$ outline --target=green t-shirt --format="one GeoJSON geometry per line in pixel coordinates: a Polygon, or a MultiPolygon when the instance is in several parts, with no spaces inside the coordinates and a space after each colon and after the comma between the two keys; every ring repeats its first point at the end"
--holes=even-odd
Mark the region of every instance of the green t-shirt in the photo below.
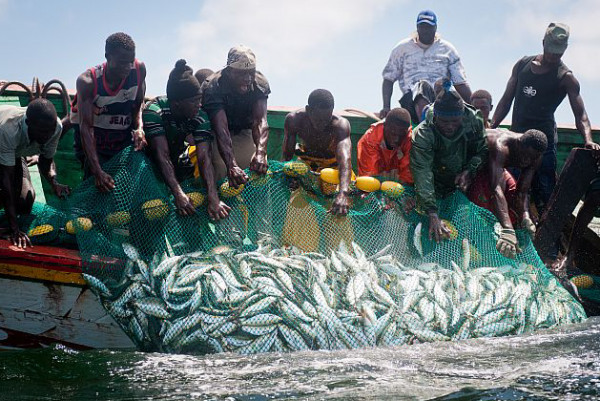
{"type": "Polygon", "coordinates": [[[208,117],[204,111],[200,110],[194,119],[176,120],[172,114],[168,98],[165,95],[154,99],[147,103],[142,115],[144,129],[146,137],[149,142],[153,137],[165,136],[168,143],[171,161],[176,165],[179,157],[186,148],[186,139],[190,134],[193,138],[194,144],[197,144],[208,141],[212,141],[213,135],[208,117]]]}

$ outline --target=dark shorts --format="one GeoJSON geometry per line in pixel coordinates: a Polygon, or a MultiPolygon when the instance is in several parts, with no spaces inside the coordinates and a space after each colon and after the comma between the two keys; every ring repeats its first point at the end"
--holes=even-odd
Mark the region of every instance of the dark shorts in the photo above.
{"type": "MultiPolygon", "coordinates": [[[[490,177],[488,169],[484,168],[478,172],[469,188],[467,196],[471,202],[490,211],[497,216],[494,200],[494,194],[490,184],[490,177]]],[[[507,203],[509,216],[513,227],[517,222],[517,184],[513,176],[506,170],[504,170],[503,178],[505,185],[505,190],[504,192],[507,203]]]]}
{"type": "Polygon", "coordinates": [[[435,95],[433,87],[426,80],[421,80],[414,85],[412,90],[407,91],[402,97],[399,102],[401,107],[404,108],[410,112],[412,122],[416,123],[420,121],[420,116],[417,116],[414,104],[416,100],[421,97],[425,99],[427,104],[433,103],[435,99],[435,95]]]}

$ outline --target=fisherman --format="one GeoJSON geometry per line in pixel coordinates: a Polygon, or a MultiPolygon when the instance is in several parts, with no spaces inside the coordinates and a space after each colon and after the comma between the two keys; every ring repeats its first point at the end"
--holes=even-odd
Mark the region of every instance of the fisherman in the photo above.
{"type": "Polygon", "coordinates": [[[141,110],[145,92],[146,69],[144,64],[135,58],[135,44],[130,36],[122,32],[111,34],[106,40],[105,49],[106,62],[86,71],[79,76],[76,83],[77,93],[72,105],[71,120],[73,124],[76,155],[81,162],[84,170],[84,178],[94,177],[96,187],[103,192],[111,191],[115,186],[113,178],[103,170],[102,165],[122,150],[133,143],[135,150],[141,150],[146,144],[143,128],[141,110]]]}
{"type": "Polygon", "coordinates": [[[8,222],[8,227],[0,229],[2,237],[8,239],[17,247],[24,248],[31,245],[31,241],[25,233],[20,231],[16,216],[30,214],[35,198],[35,192],[30,177],[25,157],[39,155],[38,163],[40,173],[50,184],[55,194],[59,197],[64,197],[70,193],[69,187],[58,183],[56,179],[56,169],[53,159],[58,145],[62,130],[61,122],[57,115],[54,105],[46,99],[35,99],[27,107],[5,106],[0,106],[0,207],[4,207],[8,222]]]}
{"type": "Polygon", "coordinates": [[[403,95],[400,101],[401,107],[410,110],[412,121],[420,121],[420,114],[415,108],[414,102],[420,97],[424,98],[426,101],[422,106],[433,101],[433,94],[425,91],[426,86],[418,83],[422,80],[426,81],[430,87],[440,78],[449,77],[454,83],[456,89],[463,99],[468,102],[471,96],[471,91],[466,79],[464,68],[455,47],[449,42],[440,38],[437,32],[437,17],[432,10],[424,10],[419,13],[417,19],[417,31],[407,38],[399,42],[392,51],[387,64],[383,71],[382,95],[383,99],[383,106],[379,117],[384,118],[390,110],[390,105],[394,82],[397,81],[403,95]]]}
{"type": "Polygon", "coordinates": [[[438,241],[450,235],[450,230],[440,219],[437,213],[436,198],[443,197],[451,193],[458,187],[461,191],[466,192],[474,176],[487,160],[487,148],[484,125],[481,113],[463,101],[458,93],[451,87],[451,82],[445,81],[444,90],[437,97],[432,110],[428,111],[426,119],[414,129],[410,157],[410,168],[414,180],[418,210],[429,215],[429,236],[438,241]]]}
{"type": "Polygon", "coordinates": [[[547,137],[540,131],[531,129],[522,134],[515,133],[510,131],[489,129],[486,136],[489,153],[487,165],[479,171],[468,191],[468,197],[474,203],[491,211],[499,221],[502,227],[497,244],[498,251],[506,257],[514,258],[519,250],[518,243],[514,227],[518,224],[529,231],[531,235],[535,234],[535,226],[529,212],[529,191],[533,177],[540,164],[544,153],[547,147],[547,137]],[[520,169],[521,173],[517,182],[507,169],[516,168],[520,169]]]}
{"type": "Polygon", "coordinates": [[[485,127],[490,129],[490,121],[489,116],[492,109],[493,109],[492,98],[491,94],[487,90],[481,89],[474,91],[470,99],[470,104],[474,106],[476,109],[481,111],[484,121],[485,127]]]}
{"type": "Polygon", "coordinates": [[[178,60],[170,74],[167,84],[167,96],[158,97],[147,103],[142,115],[144,127],[148,142],[148,147],[154,160],[157,164],[164,179],[174,196],[178,212],[183,215],[191,215],[195,213],[195,208],[190,199],[181,188],[179,182],[193,176],[193,170],[184,164],[187,158],[187,144],[195,144],[195,152],[198,163],[207,188],[207,209],[210,219],[217,220],[227,217],[230,210],[228,206],[219,200],[214,178],[214,172],[211,157],[211,144],[213,136],[208,118],[201,108],[201,97],[200,84],[193,74],[193,70],[187,65],[185,60],[178,60]]]}
{"type": "Polygon", "coordinates": [[[556,109],[567,95],[575,118],[576,127],[584,139],[586,148],[598,150],[600,146],[592,141],[591,126],[580,92],[579,82],[561,59],[568,46],[569,27],[561,23],[550,23],[543,39],[543,53],[535,56],[524,57],[515,64],[505,91],[498,104],[491,122],[491,127],[496,128],[506,116],[514,99],[515,103],[512,115],[511,131],[524,132],[529,129],[536,129],[546,133],[548,146],[532,184],[532,196],[540,215],[545,208],[556,184],[557,129],[554,114],[556,109]]]}
{"type": "Polygon", "coordinates": [[[256,70],[256,57],[250,48],[240,45],[229,50],[226,67],[210,76],[210,80],[204,82],[202,86],[203,98],[203,108],[207,113],[216,136],[219,153],[213,151],[213,164],[217,181],[227,177],[231,186],[236,187],[246,182],[248,178],[243,169],[249,168],[261,174],[265,174],[268,168],[267,159],[267,145],[269,130],[267,119],[267,100],[270,93],[269,83],[263,74],[256,70]]]}
{"type": "Polygon", "coordinates": [[[345,118],[333,113],[334,105],[334,97],[327,89],[316,89],[310,93],[307,105],[303,108],[287,115],[284,125],[283,160],[287,161],[292,159],[295,154],[310,166],[313,171],[318,171],[327,167],[338,167],[340,176],[339,190],[332,205],[331,212],[338,215],[347,215],[349,208],[349,188],[351,177],[351,152],[350,123],[345,118]],[[297,136],[301,142],[297,145],[297,136]]]}
{"type": "Polygon", "coordinates": [[[359,141],[357,145],[359,176],[377,176],[407,184],[412,185],[413,179],[409,168],[412,133],[410,114],[405,108],[394,108],[389,112],[384,120],[372,124],[359,141]]]}

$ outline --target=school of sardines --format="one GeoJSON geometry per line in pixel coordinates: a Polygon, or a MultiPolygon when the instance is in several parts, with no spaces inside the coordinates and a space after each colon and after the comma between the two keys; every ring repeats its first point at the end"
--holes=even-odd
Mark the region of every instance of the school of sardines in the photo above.
{"type": "Polygon", "coordinates": [[[294,247],[275,247],[268,238],[262,238],[256,251],[236,252],[226,247],[219,247],[211,252],[156,258],[147,265],[132,246],[124,243],[124,250],[129,259],[121,281],[105,283],[90,275],[85,276],[105,307],[141,349],[168,352],[200,353],[233,352],[248,354],[275,351],[329,350],[410,344],[421,342],[460,340],[469,338],[518,334],[584,320],[585,311],[552,276],[536,275],[533,271],[509,266],[469,268],[469,240],[463,239],[463,259],[446,268],[432,262],[409,269],[388,252],[389,246],[368,257],[355,242],[348,246],[343,243],[328,255],[304,252],[294,247]]]}

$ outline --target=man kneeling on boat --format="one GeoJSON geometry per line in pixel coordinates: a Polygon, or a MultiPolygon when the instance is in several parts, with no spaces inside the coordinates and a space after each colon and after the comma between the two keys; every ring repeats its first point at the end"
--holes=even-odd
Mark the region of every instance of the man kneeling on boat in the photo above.
{"type": "Polygon", "coordinates": [[[188,157],[188,152],[194,152],[201,174],[205,181],[208,195],[208,213],[211,219],[218,220],[227,217],[230,208],[219,199],[214,178],[214,170],[211,158],[211,144],[213,137],[208,117],[201,109],[201,85],[193,74],[193,70],[187,65],[185,60],[179,60],[170,74],[167,85],[167,96],[157,97],[148,103],[142,114],[145,133],[148,139],[151,157],[158,166],[163,177],[174,196],[178,212],[183,215],[195,214],[195,208],[190,199],[183,191],[179,183],[193,175],[194,167],[188,157]],[[196,145],[186,149],[189,145],[196,145]]]}
{"type": "Polygon", "coordinates": [[[474,203],[491,211],[497,217],[502,227],[497,244],[498,251],[506,257],[514,258],[519,249],[514,226],[519,223],[533,235],[535,231],[535,225],[530,217],[529,204],[529,190],[535,174],[542,161],[542,157],[547,147],[547,138],[543,132],[531,129],[522,134],[501,130],[487,130],[487,144],[489,151],[488,161],[487,165],[479,171],[468,191],[468,197],[474,203]],[[510,168],[516,168],[520,170],[518,181],[506,170],[510,168]]]}
{"type": "Polygon", "coordinates": [[[334,105],[334,99],[331,93],[324,89],[316,89],[309,95],[308,104],[305,108],[291,113],[286,117],[284,127],[283,156],[284,161],[291,160],[295,153],[303,161],[309,165],[313,171],[319,171],[325,167],[339,167],[339,190],[331,209],[332,214],[347,215],[349,208],[349,188],[351,177],[351,152],[350,123],[345,118],[333,113],[334,105]],[[302,142],[296,146],[296,139],[297,135],[302,142]]]}
{"type": "Polygon", "coordinates": [[[1,235],[10,240],[16,246],[23,248],[32,244],[26,234],[20,231],[17,221],[17,215],[27,214],[31,213],[35,195],[25,158],[29,156],[40,155],[38,163],[40,173],[51,185],[56,195],[62,197],[69,195],[69,188],[57,182],[55,165],[53,160],[61,134],[62,126],[53,104],[45,99],[35,99],[26,107],[0,106],[0,206],[4,207],[6,216],[8,220],[8,227],[0,228],[1,235]]]}

